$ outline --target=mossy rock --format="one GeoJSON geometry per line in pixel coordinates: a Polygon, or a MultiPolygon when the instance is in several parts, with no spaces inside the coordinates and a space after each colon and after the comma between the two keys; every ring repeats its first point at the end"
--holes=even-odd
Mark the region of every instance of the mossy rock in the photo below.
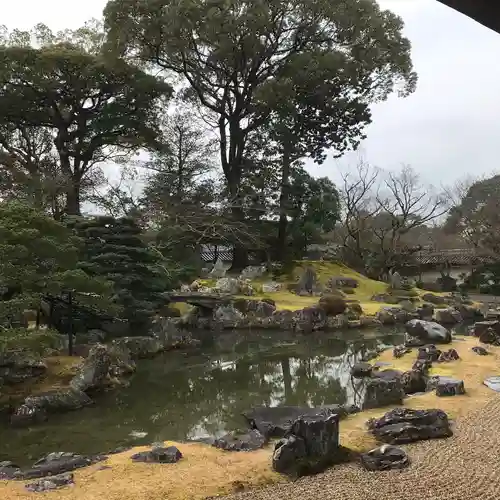
{"type": "Polygon", "coordinates": [[[342,290],[344,294],[351,295],[355,294],[355,289],[349,287],[344,287],[342,290]]]}

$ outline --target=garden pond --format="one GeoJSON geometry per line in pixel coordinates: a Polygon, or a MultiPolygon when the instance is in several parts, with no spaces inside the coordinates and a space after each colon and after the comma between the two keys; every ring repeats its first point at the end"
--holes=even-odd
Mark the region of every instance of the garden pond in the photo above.
{"type": "Polygon", "coordinates": [[[229,431],[246,428],[242,412],[256,406],[317,406],[333,404],[357,404],[356,383],[349,374],[354,363],[374,355],[382,349],[401,343],[403,339],[403,327],[392,329],[387,328],[340,331],[303,336],[269,331],[240,333],[235,332],[203,337],[201,345],[194,353],[170,352],[149,360],[140,361],[128,387],[108,392],[96,398],[96,405],[74,412],[52,416],[48,422],[27,429],[15,429],[0,423],[0,460],[11,460],[21,466],[26,465],[52,451],[68,451],[84,454],[104,453],[120,447],[150,444],[157,441],[170,440],[178,441],[208,437],[218,437],[229,431]]]}

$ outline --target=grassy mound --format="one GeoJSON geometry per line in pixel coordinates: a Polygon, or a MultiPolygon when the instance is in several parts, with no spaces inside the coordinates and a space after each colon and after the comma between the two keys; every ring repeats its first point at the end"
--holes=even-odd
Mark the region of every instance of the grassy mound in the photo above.
{"type": "MultiPolygon", "coordinates": [[[[177,445],[185,457],[179,463],[170,465],[133,463],[130,459],[131,454],[147,449],[142,447],[112,456],[106,462],[110,468],[102,469],[102,463],[75,472],[75,487],[63,489],[49,493],[50,498],[61,500],[89,500],[105,498],[109,500],[200,500],[207,497],[221,495],[248,488],[286,480],[271,470],[271,448],[252,452],[224,452],[203,444],[193,443],[165,443],[177,445]]],[[[478,356],[469,349],[479,344],[476,338],[458,338],[447,347],[456,349],[462,359],[447,364],[435,365],[432,373],[464,379],[467,395],[439,399],[434,393],[406,398],[404,406],[412,408],[441,408],[452,418],[458,418],[481,406],[497,395],[482,384],[483,378],[497,374],[500,358],[500,348],[490,348],[491,356],[478,356]]],[[[353,415],[340,423],[340,437],[342,445],[361,451],[374,447],[377,443],[366,431],[365,423],[368,418],[381,416],[391,408],[381,408],[353,415]]],[[[1,500],[38,499],[41,494],[29,493],[24,489],[23,483],[0,481],[0,496],[1,500]]],[[[391,351],[385,351],[378,360],[390,363],[392,368],[403,370],[410,368],[416,356],[416,351],[394,361],[391,351]]]]}

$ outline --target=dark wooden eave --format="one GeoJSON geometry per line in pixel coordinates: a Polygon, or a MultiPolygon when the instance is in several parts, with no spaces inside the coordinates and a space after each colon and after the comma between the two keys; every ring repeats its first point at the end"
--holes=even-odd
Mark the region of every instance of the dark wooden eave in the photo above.
{"type": "Polygon", "coordinates": [[[473,19],[483,25],[499,33],[500,33],[500,0],[438,0],[439,2],[448,6],[456,10],[473,19]]]}

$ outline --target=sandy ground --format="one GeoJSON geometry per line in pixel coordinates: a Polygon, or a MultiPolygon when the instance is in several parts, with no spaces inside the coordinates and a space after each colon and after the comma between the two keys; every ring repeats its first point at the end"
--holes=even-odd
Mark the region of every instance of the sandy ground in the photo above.
{"type": "MultiPolygon", "coordinates": [[[[442,408],[456,423],[454,438],[419,443],[406,446],[412,462],[411,468],[403,472],[377,473],[366,472],[359,465],[338,466],[323,474],[289,483],[272,471],[270,466],[271,452],[270,448],[249,453],[222,452],[206,445],[177,443],[185,457],[177,464],[136,464],[129,459],[132,454],[146,448],[140,448],[109,457],[109,461],[75,472],[75,486],[44,494],[27,492],[22,482],[0,481],[0,500],[10,500],[46,498],[52,500],[200,500],[208,497],[221,496],[244,488],[245,492],[228,496],[226,500],[285,498],[301,500],[331,499],[368,500],[411,500],[498,499],[500,490],[500,461],[498,457],[500,446],[500,396],[481,384],[485,377],[500,374],[500,348],[490,348],[492,355],[483,357],[471,352],[471,347],[479,344],[476,338],[457,338],[450,347],[456,348],[462,360],[436,366],[433,373],[458,377],[464,380],[467,391],[466,395],[439,399],[433,393],[407,398],[404,406],[416,408],[442,408]],[[277,483],[264,489],[261,485],[267,485],[277,483]],[[110,466],[102,470],[102,465],[110,466]]],[[[340,438],[343,445],[360,451],[372,448],[377,444],[365,429],[366,419],[383,415],[389,408],[361,412],[341,422],[340,438]]],[[[378,359],[391,363],[393,368],[408,369],[416,357],[414,352],[398,360],[393,360],[391,351],[386,351],[378,359]]]]}

